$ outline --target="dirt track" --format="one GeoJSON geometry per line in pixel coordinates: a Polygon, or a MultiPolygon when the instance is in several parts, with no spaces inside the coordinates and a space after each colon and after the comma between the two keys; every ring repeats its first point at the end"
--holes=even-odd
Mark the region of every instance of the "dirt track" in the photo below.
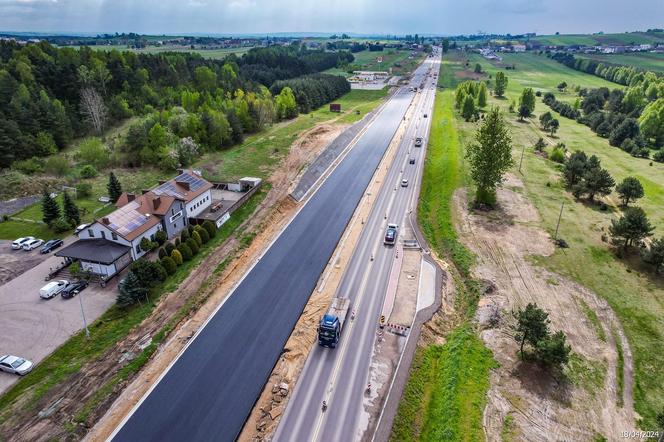
{"type": "Polygon", "coordinates": [[[477,318],[483,329],[481,336],[501,366],[492,373],[487,406],[485,410],[484,425],[488,441],[500,441],[505,419],[509,414],[513,422],[511,432],[514,439],[532,441],[569,440],[593,440],[596,434],[602,434],[610,440],[618,440],[619,432],[635,428],[632,395],[632,360],[628,344],[617,318],[606,302],[582,286],[532,264],[531,255],[548,256],[554,252],[554,247],[547,233],[533,225],[540,219],[537,210],[519,192],[524,186],[516,176],[509,176],[504,188],[498,191],[499,209],[489,213],[469,211],[465,194],[462,190],[455,194],[456,211],[460,218],[459,227],[462,240],[477,256],[476,277],[486,281],[489,288],[480,301],[477,318]],[[577,385],[559,380],[528,363],[522,363],[517,355],[518,347],[511,328],[514,322],[510,312],[531,302],[536,303],[550,313],[551,330],[564,330],[574,353],[605,371],[604,385],[595,389],[585,381],[577,385]],[[618,406],[616,372],[617,356],[612,330],[616,331],[622,342],[625,360],[623,406],[618,406]],[[580,306],[581,300],[596,312],[606,336],[606,342],[602,341],[580,306]],[[499,325],[495,327],[489,323],[495,311],[501,312],[499,325]]]}

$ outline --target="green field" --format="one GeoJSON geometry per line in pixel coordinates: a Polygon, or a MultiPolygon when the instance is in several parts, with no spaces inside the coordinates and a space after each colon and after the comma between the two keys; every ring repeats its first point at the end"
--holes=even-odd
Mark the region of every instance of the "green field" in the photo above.
{"type": "Polygon", "coordinates": [[[578,55],[577,58],[589,58],[601,62],[619,65],[632,66],[639,69],[664,73],[664,53],[657,53],[639,52],[641,53],[617,54],[588,54],[578,55]]]}
{"type": "MultiPolygon", "coordinates": [[[[560,128],[555,139],[551,139],[538,128],[537,117],[550,109],[538,100],[534,116],[526,123],[520,123],[515,114],[507,114],[510,100],[516,100],[524,86],[546,91],[562,80],[584,87],[595,87],[604,81],[598,78],[569,69],[546,58],[531,54],[514,54],[509,58],[517,64],[517,71],[505,71],[510,80],[506,99],[500,100],[491,97],[490,104],[500,106],[505,113],[511,128],[516,156],[521,154],[522,147],[526,146],[522,177],[529,198],[539,211],[542,221],[537,224],[553,235],[561,202],[566,203],[559,234],[571,245],[568,249],[558,249],[552,257],[535,259],[540,265],[578,282],[607,300],[617,315],[627,335],[634,358],[635,380],[634,388],[635,410],[644,418],[640,428],[655,428],[654,417],[664,406],[664,354],[656,350],[664,340],[664,280],[641,265],[637,256],[627,261],[616,259],[608,244],[601,240],[612,219],[618,217],[617,198],[614,193],[608,198],[609,210],[603,213],[597,206],[578,202],[563,188],[558,165],[533,153],[532,147],[539,137],[544,137],[551,144],[563,141],[569,150],[584,150],[587,154],[596,154],[617,182],[628,176],[635,176],[642,182],[646,196],[637,203],[644,209],[655,226],[657,238],[664,235],[664,165],[634,158],[619,149],[609,146],[607,140],[599,137],[578,122],[558,116],[560,128]]],[[[470,136],[475,130],[475,124],[458,121],[460,136],[470,136]]],[[[607,83],[612,89],[618,85],[607,83]]]]}
{"type": "Polygon", "coordinates": [[[391,68],[394,75],[403,75],[413,70],[417,66],[423,55],[419,55],[413,58],[409,58],[411,54],[411,50],[386,49],[383,51],[377,51],[373,52],[366,50],[352,54],[356,59],[350,64],[348,69],[334,68],[326,70],[325,73],[339,75],[350,76],[349,70],[382,71],[389,71],[391,68]],[[377,60],[382,57],[381,63],[377,60]]]}
{"type": "Polygon", "coordinates": [[[664,33],[660,32],[654,33],[634,32],[632,33],[600,34],[591,34],[545,35],[533,37],[529,40],[545,45],[618,45],[641,44],[664,43],[664,33]]]}
{"type": "MultiPolygon", "coordinates": [[[[478,54],[472,54],[470,58],[471,65],[480,62],[483,70],[494,76],[498,70],[502,70],[509,78],[508,88],[507,92],[510,97],[520,93],[524,87],[531,87],[537,90],[554,92],[558,96],[556,86],[564,80],[567,84],[570,91],[567,95],[576,97],[571,90],[575,85],[590,88],[606,87],[610,89],[622,88],[622,86],[592,75],[571,69],[545,56],[532,53],[526,53],[510,54],[501,54],[503,61],[498,65],[490,62],[478,54]],[[505,65],[516,66],[516,70],[506,70],[501,67],[505,65]]],[[[565,96],[561,95],[560,100],[565,96]]]]}
{"type": "MultiPolygon", "coordinates": [[[[165,45],[163,46],[149,46],[139,49],[130,47],[126,45],[96,45],[94,46],[88,46],[94,50],[101,50],[110,51],[114,50],[123,51],[130,51],[140,53],[154,54],[168,52],[188,52],[201,54],[204,58],[215,59],[222,59],[231,54],[241,55],[249,51],[252,47],[225,48],[207,49],[196,47],[192,49],[188,46],[165,45]]],[[[80,48],[80,46],[69,46],[67,47],[80,48]]]]}

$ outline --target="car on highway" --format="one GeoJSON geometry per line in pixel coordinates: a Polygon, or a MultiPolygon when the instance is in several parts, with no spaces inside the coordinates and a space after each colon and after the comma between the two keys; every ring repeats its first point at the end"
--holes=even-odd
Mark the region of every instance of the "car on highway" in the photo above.
{"type": "Polygon", "coordinates": [[[34,365],[31,361],[21,358],[17,356],[9,355],[2,355],[0,358],[0,370],[8,373],[15,374],[22,376],[30,372],[34,365]]]}
{"type": "Polygon", "coordinates": [[[68,299],[72,298],[78,294],[86,288],[89,284],[87,280],[78,280],[69,284],[63,289],[60,292],[61,297],[64,299],[68,299]]]}
{"type": "Polygon", "coordinates": [[[402,179],[401,183],[401,187],[407,187],[408,185],[408,180],[406,179],[402,179]]]}
{"type": "Polygon", "coordinates": [[[385,233],[384,242],[385,245],[394,245],[396,242],[396,240],[398,232],[398,225],[391,223],[387,225],[387,228],[385,233]]]}
{"type": "Polygon", "coordinates": [[[26,251],[30,251],[44,244],[44,241],[41,239],[34,239],[27,242],[22,245],[22,249],[26,251]]]}
{"type": "Polygon", "coordinates": [[[429,115],[425,113],[423,116],[425,118],[429,117],[427,116],[429,115]]]}
{"type": "Polygon", "coordinates": [[[62,246],[64,242],[60,239],[53,239],[48,241],[43,245],[43,246],[40,251],[41,254],[46,254],[62,246]]]}
{"type": "Polygon", "coordinates": [[[421,147],[423,143],[423,141],[421,137],[417,137],[415,140],[415,147],[421,147]]]}
{"type": "Polygon", "coordinates": [[[12,244],[12,249],[17,250],[21,249],[24,244],[35,239],[34,237],[30,236],[26,237],[22,237],[15,240],[12,244]]]}
{"type": "Polygon", "coordinates": [[[43,286],[39,291],[40,298],[45,299],[50,299],[56,296],[64,289],[69,285],[69,281],[65,280],[55,280],[57,281],[52,281],[43,286]]]}
{"type": "Polygon", "coordinates": [[[415,164],[415,158],[410,158],[409,161],[410,164],[415,164]]]}

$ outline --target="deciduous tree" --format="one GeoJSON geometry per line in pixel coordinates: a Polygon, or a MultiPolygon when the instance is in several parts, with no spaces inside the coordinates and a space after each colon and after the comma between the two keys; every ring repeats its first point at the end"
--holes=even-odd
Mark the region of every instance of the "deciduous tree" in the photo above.
{"type": "Polygon", "coordinates": [[[508,77],[502,72],[500,71],[495,74],[495,82],[494,91],[496,96],[501,97],[503,96],[507,87],[508,83],[508,77]]]}

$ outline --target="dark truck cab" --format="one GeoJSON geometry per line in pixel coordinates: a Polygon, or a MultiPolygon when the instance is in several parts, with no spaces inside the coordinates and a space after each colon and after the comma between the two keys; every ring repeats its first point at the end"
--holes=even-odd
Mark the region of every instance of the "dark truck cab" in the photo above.
{"type": "Polygon", "coordinates": [[[346,298],[334,298],[327,312],[321,319],[318,328],[318,343],[322,346],[331,348],[335,348],[339,341],[341,332],[345,323],[350,304],[350,299],[346,298]]]}

